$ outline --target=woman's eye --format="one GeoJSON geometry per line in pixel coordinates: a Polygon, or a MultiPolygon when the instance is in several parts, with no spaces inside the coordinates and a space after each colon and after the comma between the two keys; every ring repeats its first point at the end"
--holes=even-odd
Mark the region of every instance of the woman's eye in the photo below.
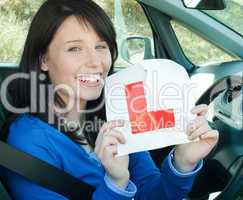
{"type": "Polygon", "coordinates": [[[107,49],[107,45],[98,45],[97,44],[96,49],[107,49]]]}
{"type": "Polygon", "coordinates": [[[71,52],[76,52],[81,51],[81,48],[77,47],[73,47],[67,50],[71,52]]]}

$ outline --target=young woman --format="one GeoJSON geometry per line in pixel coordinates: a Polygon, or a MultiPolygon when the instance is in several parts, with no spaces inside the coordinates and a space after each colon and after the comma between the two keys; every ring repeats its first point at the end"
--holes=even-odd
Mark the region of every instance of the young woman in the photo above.
{"type": "MultiPolygon", "coordinates": [[[[115,128],[124,124],[123,120],[105,123],[105,113],[103,101],[103,83],[107,75],[112,73],[114,63],[117,57],[116,35],[112,24],[109,18],[102,9],[91,0],[47,0],[40,8],[33,20],[28,34],[20,65],[20,72],[30,75],[30,78],[17,78],[14,90],[14,107],[24,109],[24,113],[18,115],[11,125],[7,141],[11,145],[53,165],[97,188],[93,194],[93,199],[111,199],[115,200],[132,199],[163,199],[178,200],[184,198],[190,190],[195,176],[202,166],[202,160],[214,147],[218,138],[218,132],[210,129],[205,118],[208,106],[202,105],[193,108],[192,113],[199,115],[188,128],[187,132],[189,139],[201,138],[196,142],[177,146],[161,164],[161,171],[155,166],[148,152],[135,153],[128,156],[116,157],[117,149],[117,144],[126,142],[122,133],[118,132],[115,128]],[[92,122],[94,126],[88,126],[86,122],[92,122]],[[97,123],[101,122],[99,128],[94,128],[97,123]]],[[[41,187],[14,173],[9,172],[5,174],[10,192],[15,200],[33,199],[46,200],[63,200],[67,198],[41,187]]]]}

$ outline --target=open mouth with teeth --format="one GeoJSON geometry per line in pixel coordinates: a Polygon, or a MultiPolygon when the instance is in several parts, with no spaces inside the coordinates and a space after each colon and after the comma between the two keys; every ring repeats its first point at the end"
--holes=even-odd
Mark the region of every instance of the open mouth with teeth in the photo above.
{"type": "Polygon", "coordinates": [[[103,82],[102,74],[100,73],[96,74],[79,74],[78,77],[77,77],[80,82],[83,86],[90,87],[96,87],[102,85],[103,85],[104,81],[103,82]]]}

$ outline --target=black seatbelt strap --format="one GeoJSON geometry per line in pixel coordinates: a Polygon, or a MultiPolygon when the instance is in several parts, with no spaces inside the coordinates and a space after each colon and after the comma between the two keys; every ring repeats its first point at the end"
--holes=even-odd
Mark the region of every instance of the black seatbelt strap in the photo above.
{"type": "Polygon", "coordinates": [[[0,199],[7,200],[13,200],[11,198],[4,187],[0,181],[0,199]]]}
{"type": "Polygon", "coordinates": [[[73,200],[82,199],[92,199],[92,195],[95,189],[94,187],[88,184],[53,166],[30,155],[26,153],[20,151],[1,141],[0,142],[0,165],[28,179],[33,182],[38,184],[41,186],[51,190],[73,200]]]}

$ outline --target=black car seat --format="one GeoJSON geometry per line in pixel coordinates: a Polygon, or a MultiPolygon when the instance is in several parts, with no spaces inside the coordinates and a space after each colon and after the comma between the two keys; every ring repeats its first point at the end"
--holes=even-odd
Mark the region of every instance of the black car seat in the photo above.
{"type": "MultiPolygon", "coordinates": [[[[4,107],[1,102],[1,99],[0,102],[0,131],[5,121],[8,114],[8,112],[4,107]]],[[[3,79],[2,75],[1,74],[0,72],[0,86],[1,86],[3,79]]],[[[8,100],[10,98],[8,94],[8,100]]]]}
{"type": "MultiPolygon", "coordinates": [[[[1,99],[0,102],[0,134],[1,134],[3,126],[6,120],[9,113],[4,107],[2,104],[1,99]]],[[[8,194],[7,190],[4,186],[3,182],[0,177],[0,199],[9,200],[11,199],[9,194],[8,194]]],[[[2,83],[4,79],[4,76],[3,78],[2,73],[0,73],[0,89],[2,84],[2,83]]],[[[0,150],[1,152],[1,148],[0,150]]]]}

